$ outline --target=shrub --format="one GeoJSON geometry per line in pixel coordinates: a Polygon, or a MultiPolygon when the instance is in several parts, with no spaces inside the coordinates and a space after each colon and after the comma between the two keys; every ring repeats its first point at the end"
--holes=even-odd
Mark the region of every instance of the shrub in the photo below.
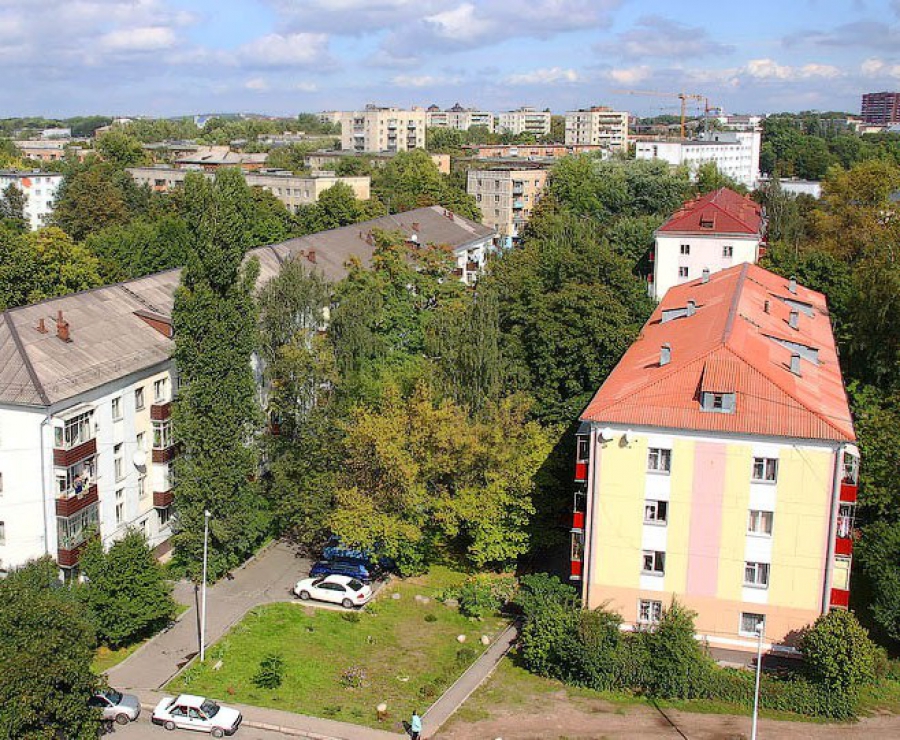
{"type": "Polygon", "coordinates": [[[282,683],[284,670],[284,660],[277,654],[269,654],[260,662],[258,670],[251,679],[252,683],[259,688],[268,689],[274,689],[279,687],[282,683]]]}
{"type": "Polygon", "coordinates": [[[343,670],[340,675],[339,680],[340,684],[345,688],[361,688],[366,683],[366,674],[364,668],[357,666],[353,666],[343,670]]]}
{"type": "Polygon", "coordinates": [[[813,626],[803,637],[801,646],[812,680],[820,684],[832,693],[856,693],[861,686],[875,679],[876,648],[852,612],[843,610],[834,610],[817,618],[813,626]]]}
{"type": "Polygon", "coordinates": [[[651,695],[667,698],[693,698],[701,693],[706,676],[714,665],[694,638],[694,621],[695,613],[685,608],[674,597],[670,607],[664,611],[655,630],[646,636],[648,653],[651,669],[648,683],[645,687],[651,695]]]}
{"type": "Polygon", "coordinates": [[[440,689],[435,681],[430,681],[421,686],[418,693],[424,699],[430,699],[436,697],[440,693],[440,689]]]}
{"type": "Polygon", "coordinates": [[[456,662],[461,666],[470,664],[477,658],[477,651],[470,647],[463,647],[458,649],[456,655],[456,662]]]}
{"type": "Polygon", "coordinates": [[[436,615],[430,613],[425,615],[424,620],[425,621],[431,623],[438,621],[436,615]]]}
{"type": "Polygon", "coordinates": [[[520,582],[520,586],[515,598],[515,603],[521,608],[526,619],[539,612],[548,604],[555,604],[569,608],[574,608],[580,604],[576,591],[571,585],[563,583],[557,577],[544,574],[532,574],[523,577],[520,582]]]}
{"type": "Polygon", "coordinates": [[[341,614],[341,618],[345,621],[355,624],[361,622],[361,616],[359,612],[353,611],[346,611],[341,614]]]}

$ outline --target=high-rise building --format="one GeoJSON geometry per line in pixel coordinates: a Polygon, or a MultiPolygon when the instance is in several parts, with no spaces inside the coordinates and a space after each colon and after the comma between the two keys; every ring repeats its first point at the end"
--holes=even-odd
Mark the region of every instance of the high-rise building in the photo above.
{"type": "Polygon", "coordinates": [[[861,116],[866,124],[887,126],[900,123],[900,92],[877,92],[862,94],[861,116]]]}
{"type": "Polygon", "coordinates": [[[589,108],[566,112],[565,117],[565,145],[591,144],[604,146],[610,151],[627,151],[629,142],[628,124],[630,115],[626,112],[616,111],[604,106],[596,106],[589,108]]]}
{"type": "Polygon", "coordinates": [[[487,111],[480,111],[475,109],[462,107],[458,102],[453,107],[446,110],[441,110],[436,106],[430,106],[426,112],[427,116],[426,121],[428,127],[441,128],[451,128],[466,131],[475,126],[484,127],[490,132],[494,132],[494,113],[487,111]]]}
{"type": "Polygon", "coordinates": [[[63,182],[64,176],[58,173],[46,172],[39,170],[28,171],[8,170],[0,170],[0,197],[6,188],[12,185],[18,188],[25,196],[24,215],[31,229],[34,230],[44,226],[53,209],[58,189],[63,182]]]}
{"type": "Polygon", "coordinates": [[[341,117],[341,149],[359,152],[391,152],[406,151],[425,147],[426,111],[416,108],[409,110],[368,105],[364,111],[344,112],[341,117]]]}
{"type": "Polygon", "coordinates": [[[546,137],[550,132],[552,115],[549,110],[539,111],[531,107],[521,107],[513,111],[501,112],[498,116],[498,123],[497,128],[499,132],[517,135],[524,133],[528,133],[538,137],[546,137]]]}
{"type": "Polygon", "coordinates": [[[482,215],[482,223],[494,229],[503,241],[509,244],[519,241],[521,233],[541,195],[548,175],[548,170],[540,167],[522,167],[498,167],[484,170],[471,168],[468,172],[467,192],[474,197],[482,215]]]}

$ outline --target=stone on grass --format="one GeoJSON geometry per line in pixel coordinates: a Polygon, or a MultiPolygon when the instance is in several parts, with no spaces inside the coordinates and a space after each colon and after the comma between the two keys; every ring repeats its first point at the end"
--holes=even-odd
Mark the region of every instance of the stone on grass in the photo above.
{"type": "Polygon", "coordinates": [[[464,643],[466,640],[466,635],[464,634],[459,634],[456,639],[460,643],[464,643]]]}
{"type": "Polygon", "coordinates": [[[213,670],[216,671],[220,670],[223,666],[223,662],[222,660],[218,660],[213,666],[213,670]]]}
{"type": "Polygon", "coordinates": [[[393,594],[392,592],[391,598],[394,600],[398,600],[401,598],[401,594],[398,592],[394,592],[393,594]]]}
{"type": "Polygon", "coordinates": [[[480,639],[482,645],[486,646],[490,644],[490,638],[486,635],[482,635],[480,639]]]}
{"type": "Polygon", "coordinates": [[[460,605],[459,604],[458,600],[454,598],[449,598],[444,600],[443,604],[449,607],[456,608],[460,605]]]}
{"type": "Polygon", "coordinates": [[[383,721],[387,716],[387,703],[381,703],[376,707],[377,717],[378,721],[383,721]]]}

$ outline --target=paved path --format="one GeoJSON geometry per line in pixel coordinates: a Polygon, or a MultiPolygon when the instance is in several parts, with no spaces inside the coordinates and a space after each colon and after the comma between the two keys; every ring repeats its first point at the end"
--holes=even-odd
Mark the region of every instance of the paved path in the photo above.
{"type": "MultiPolygon", "coordinates": [[[[219,639],[250,609],[257,605],[290,598],[289,591],[300,575],[308,572],[309,561],[299,558],[287,544],[276,543],[263,550],[258,556],[234,572],[231,579],[224,579],[207,590],[207,646],[211,645],[219,639]]],[[[199,603],[194,603],[172,627],[156,636],[124,661],[111,669],[108,673],[110,684],[120,689],[159,689],[184,666],[199,650],[199,603]]],[[[178,584],[175,596],[193,602],[193,589],[190,585],[178,584]]]]}
{"type": "Polygon", "coordinates": [[[518,639],[519,629],[518,623],[513,623],[491,643],[488,648],[426,712],[423,716],[423,737],[431,737],[489,676],[518,639]]]}

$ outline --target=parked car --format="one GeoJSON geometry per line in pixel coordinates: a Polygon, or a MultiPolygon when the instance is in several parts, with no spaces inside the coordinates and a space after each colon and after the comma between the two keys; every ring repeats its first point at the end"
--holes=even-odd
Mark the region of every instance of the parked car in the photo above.
{"type": "Polygon", "coordinates": [[[110,688],[97,692],[89,701],[89,705],[102,709],[102,719],[109,721],[114,721],[121,725],[126,725],[139,717],[141,708],[139,698],[133,695],[121,693],[114,689],[110,688]]]}
{"type": "Polygon", "coordinates": [[[214,701],[200,696],[184,694],[177,697],[164,697],[154,708],[151,718],[152,724],[161,725],[170,731],[177,728],[204,731],[218,738],[235,733],[242,721],[242,715],[237,709],[221,705],[214,701]]]}
{"type": "Polygon", "coordinates": [[[345,545],[337,535],[331,535],[323,549],[322,560],[328,561],[339,560],[354,560],[366,563],[377,563],[378,568],[382,571],[393,571],[396,566],[392,559],[381,555],[376,555],[366,550],[353,548],[345,545]]]}
{"type": "Polygon", "coordinates": [[[370,582],[380,577],[380,570],[378,566],[364,561],[347,558],[337,558],[333,560],[324,560],[316,562],[310,570],[310,577],[317,577],[331,575],[345,575],[366,582],[370,582]]]}
{"type": "Polygon", "coordinates": [[[294,592],[301,600],[312,599],[334,603],[338,603],[347,608],[365,605],[372,597],[372,588],[358,579],[342,575],[329,575],[327,576],[302,579],[295,585],[294,592]]]}

